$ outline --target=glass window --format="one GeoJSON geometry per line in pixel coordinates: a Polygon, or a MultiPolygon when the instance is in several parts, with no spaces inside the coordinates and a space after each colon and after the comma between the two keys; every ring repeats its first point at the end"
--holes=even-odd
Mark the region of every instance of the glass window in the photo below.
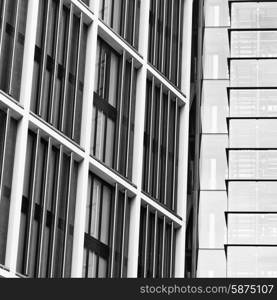
{"type": "Polygon", "coordinates": [[[234,57],[277,57],[277,31],[231,31],[231,56],[234,57]]]}
{"type": "Polygon", "coordinates": [[[277,277],[277,254],[276,247],[241,247],[228,247],[227,258],[228,265],[227,268],[228,272],[227,277],[243,277],[254,278],[277,277]]]}
{"type": "Polygon", "coordinates": [[[277,214],[228,214],[228,244],[252,244],[250,245],[257,244],[259,245],[264,244],[277,244],[277,214]]]}
{"type": "Polygon", "coordinates": [[[146,207],[141,207],[139,251],[138,272],[138,278],[170,278],[174,276],[175,252],[176,234],[177,230],[172,222],[163,217],[158,216],[158,212],[150,210],[150,206],[146,207]]]}
{"type": "Polygon", "coordinates": [[[224,250],[199,250],[198,253],[197,275],[198,278],[222,278],[226,277],[226,258],[224,250]]]}
{"type": "Polygon", "coordinates": [[[223,248],[226,241],[226,226],[225,213],[227,209],[227,196],[226,192],[201,191],[200,193],[199,220],[199,248],[223,248]]]}
{"type": "Polygon", "coordinates": [[[228,64],[227,58],[229,57],[229,48],[228,33],[227,29],[223,28],[206,28],[204,32],[203,58],[204,79],[229,79],[228,64]]]}
{"type": "Polygon", "coordinates": [[[230,90],[230,115],[233,117],[277,117],[277,90],[273,89],[243,89],[241,90],[230,90]]]}
{"type": "Polygon", "coordinates": [[[137,71],[134,66],[134,61],[132,57],[130,60],[125,60],[125,55],[121,56],[107,44],[103,40],[99,39],[97,51],[97,60],[94,99],[93,118],[91,144],[91,155],[100,160],[110,167],[114,169],[127,178],[131,178],[132,174],[132,160],[134,131],[135,105],[136,85],[137,71]]]}
{"type": "Polygon", "coordinates": [[[272,150],[267,151],[230,151],[229,156],[229,162],[230,160],[229,169],[229,175],[231,179],[277,179],[277,152],[272,150]]]}
{"type": "Polygon", "coordinates": [[[144,143],[143,176],[143,190],[162,203],[168,206],[171,210],[176,210],[176,191],[178,163],[179,124],[181,108],[178,103],[178,99],[174,98],[169,91],[164,91],[161,84],[156,84],[153,79],[147,81],[147,99],[145,120],[144,143]]]}
{"type": "Polygon", "coordinates": [[[99,17],[125,39],[129,43],[136,48],[138,48],[139,26],[140,9],[141,1],[139,0],[100,0],[99,9],[100,9],[99,13],[99,17]]]}
{"type": "Polygon", "coordinates": [[[149,31],[148,41],[149,45],[148,50],[148,60],[174,84],[179,87],[181,83],[181,71],[180,67],[182,58],[182,40],[183,4],[184,0],[177,0],[173,1],[169,0],[150,0],[149,31]]]}
{"type": "Polygon", "coordinates": [[[34,133],[29,131],[24,187],[22,201],[20,227],[20,238],[18,251],[17,270],[20,273],[32,277],[71,277],[72,254],[74,227],[78,164],[73,158],[73,154],[68,154],[64,151],[62,146],[57,146],[53,144],[51,139],[45,139],[40,136],[40,132],[34,133]]]}
{"type": "Polygon", "coordinates": [[[206,0],[205,3],[205,26],[211,26],[215,27],[226,26],[230,26],[230,18],[229,13],[228,0],[206,0]]]}
{"type": "Polygon", "coordinates": [[[78,143],[80,142],[81,118],[82,114],[85,62],[87,33],[88,27],[84,22],[84,15],[73,12],[75,8],[71,3],[70,7],[63,5],[61,0],[51,0],[43,1],[41,0],[39,4],[39,12],[38,25],[35,50],[31,106],[31,110],[53,126],[78,143]]]}
{"type": "Polygon", "coordinates": [[[235,120],[230,120],[229,136],[230,146],[232,148],[248,148],[277,148],[277,120],[273,119],[247,120],[248,119],[242,120],[237,120],[233,119],[235,120]]]}
{"type": "Polygon", "coordinates": [[[220,81],[208,80],[204,80],[202,90],[202,104],[201,108],[202,118],[201,117],[202,123],[202,133],[227,133],[227,125],[226,118],[228,115],[228,103],[227,86],[229,85],[229,81],[225,81],[221,80],[220,81]]]}
{"type": "Polygon", "coordinates": [[[276,202],[277,194],[277,187],[276,182],[267,182],[229,182],[228,197],[228,211],[248,211],[277,212],[277,200],[276,202]]]}
{"type": "Polygon", "coordinates": [[[234,28],[277,28],[277,3],[272,1],[272,2],[264,2],[242,3],[244,2],[236,3],[232,3],[232,7],[231,18],[232,22],[231,26],[234,28]]]}
{"type": "Polygon", "coordinates": [[[6,112],[0,109],[0,185],[1,189],[0,202],[0,264],[5,265],[6,248],[8,229],[9,216],[10,206],[10,200],[12,185],[13,168],[15,149],[16,138],[17,128],[17,122],[11,118],[9,110],[6,112]]]}
{"type": "Polygon", "coordinates": [[[2,0],[0,10],[1,24],[3,32],[3,36],[1,36],[0,67],[0,89],[12,96],[15,100],[19,101],[21,82],[22,70],[26,23],[28,3],[28,0],[18,0],[14,1],[6,1],[4,6],[2,0]]]}
{"type": "Polygon", "coordinates": [[[277,60],[272,59],[268,59],[264,60],[231,60],[231,78],[230,85],[236,87],[266,87],[277,86],[277,60]]]}
{"type": "Polygon", "coordinates": [[[222,135],[202,135],[201,147],[200,168],[200,182],[201,190],[208,190],[219,189],[226,190],[225,179],[227,178],[228,172],[227,163],[226,148],[228,144],[228,136],[222,135]]]}
{"type": "Polygon", "coordinates": [[[84,249],[83,277],[88,278],[104,278],[112,276],[118,278],[127,276],[128,256],[128,241],[129,231],[130,209],[130,203],[131,199],[127,197],[127,193],[118,192],[116,196],[116,189],[106,183],[101,179],[90,173],[89,178],[88,197],[86,211],[86,223],[84,249]],[[114,218],[116,228],[113,228],[114,218]],[[113,262],[113,271],[110,268],[113,262]],[[115,247],[113,247],[113,239],[115,247]],[[117,200],[117,206],[115,203],[117,200]]]}

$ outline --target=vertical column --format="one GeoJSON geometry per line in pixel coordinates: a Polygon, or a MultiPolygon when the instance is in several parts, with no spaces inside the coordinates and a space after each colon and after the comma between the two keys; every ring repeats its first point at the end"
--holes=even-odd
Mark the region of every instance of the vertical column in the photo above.
{"type": "MultiPolygon", "coordinates": [[[[185,254],[186,232],[186,210],[187,188],[187,175],[189,130],[189,114],[190,106],[188,102],[181,110],[180,115],[180,123],[179,146],[179,161],[177,194],[177,211],[183,220],[183,226],[177,231],[176,238],[175,268],[175,277],[184,277],[185,267],[185,254]]],[[[182,79],[181,90],[189,99],[190,91],[190,78],[191,46],[192,24],[192,8],[193,0],[186,0],[184,3],[184,17],[183,32],[182,69],[182,79]]]]}
{"type": "Polygon", "coordinates": [[[130,204],[130,230],[128,257],[128,264],[127,277],[137,277],[138,262],[139,240],[140,219],[141,201],[142,176],[143,156],[144,129],[145,109],[146,88],[147,70],[148,41],[149,18],[150,0],[145,0],[141,2],[141,6],[139,36],[139,51],[144,58],[143,66],[138,70],[137,79],[136,99],[135,119],[134,142],[133,178],[132,178],[138,189],[137,195],[130,204]]]}
{"type": "Polygon", "coordinates": [[[25,40],[25,44],[23,60],[22,78],[20,96],[20,103],[24,105],[24,115],[18,126],[14,163],[14,167],[12,185],[10,210],[6,257],[6,264],[12,272],[16,271],[17,254],[20,226],[20,220],[24,178],[24,173],[27,147],[28,127],[28,118],[32,87],[32,79],[34,63],[34,58],[36,35],[37,22],[39,1],[37,0],[29,0],[27,18],[25,40]]]}
{"type": "Polygon", "coordinates": [[[93,8],[95,12],[95,17],[88,29],[87,40],[86,63],[84,85],[83,106],[82,117],[81,144],[85,150],[85,157],[79,166],[78,179],[77,183],[76,206],[75,214],[76,216],[74,226],[73,248],[72,261],[72,268],[71,277],[82,277],[83,254],[84,246],[84,238],[86,214],[86,205],[88,194],[89,159],[90,153],[90,146],[92,122],[93,98],[95,75],[95,69],[97,50],[97,40],[98,18],[98,11],[99,1],[94,1],[93,8]]]}

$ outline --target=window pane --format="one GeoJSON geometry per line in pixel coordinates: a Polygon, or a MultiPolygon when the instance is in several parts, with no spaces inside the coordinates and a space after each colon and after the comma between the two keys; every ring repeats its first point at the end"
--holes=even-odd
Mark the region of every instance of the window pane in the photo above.
{"type": "Polygon", "coordinates": [[[277,116],[277,90],[269,89],[261,90],[263,89],[256,89],[250,90],[244,89],[246,90],[230,90],[230,115],[234,117],[273,117],[277,116]]]}
{"type": "Polygon", "coordinates": [[[277,57],[277,32],[273,31],[232,31],[231,36],[231,49],[232,57],[277,57]]]}
{"type": "Polygon", "coordinates": [[[231,244],[251,244],[251,245],[255,244],[259,245],[264,244],[277,244],[277,214],[228,214],[228,243],[231,244]]]}
{"type": "Polygon", "coordinates": [[[227,165],[227,158],[225,150],[228,144],[228,136],[218,135],[203,135],[201,145],[200,170],[200,180],[201,190],[220,189],[226,189],[225,180],[227,177],[228,172],[227,165]]]}
{"type": "Polygon", "coordinates": [[[277,120],[272,119],[264,120],[263,119],[259,120],[250,120],[244,119],[246,120],[231,120],[230,123],[229,135],[230,141],[230,147],[237,148],[277,148],[277,120]]]}
{"type": "Polygon", "coordinates": [[[277,179],[277,151],[230,151],[229,156],[230,165],[229,170],[229,175],[231,179],[277,179]]]}
{"type": "Polygon", "coordinates": [[[225,213],[227,209],[227,196],[226,192],[205,192],[201,191],[200,194],[199,221],[199,248],[223,248],[226,241],[226,226],[225,213]]]}
{"type": "Polygon", "coordinates": [[[229,247],[227,252],[228,270],[227,277],[246,277],[250,278],[253,277],[259,278],[270,277],[277,277],[277,254],[276,247],[229,247]]]}
{"type": "Polygon", "coordinates": [[[198,255],[197,273],[197,277],[204,278],[222,278],[226,277],[226,258],[224,250],[199,250],[198,255]]]}
{"type": "Polygon", "coordinates": [[[202,119],[202,133],[227,133],[227,125],[226,118],[228,115],[228,103],[227,86],[229,85],[229,81],[225,81],[221,80],[220,81],[204,80],[202,90],[202,106],[201,110],[202,114],[201,113],[202,119]]]}
{"type": "Polygon", "coordinates": [[[277,211],[277,200],[276,202],[277,194],[277,186],[275,182],[229,182],[228,196],[228,210],[231,211],[277,211]]]}
{"type": "Polygon", "coordinates": [[[260,2],[250,3],[232,3],[232,17],[231,15],[232,23],[232,27],[235,28],[277,28],[277,3],[272,1],[273,2],[268,2],[264,3],[260,2]]]}
{"type": "Polygon", "coordinates": [[[205,3],[205,26],[212,26],[216,27],[225,26],[230,26],[230,20],[229,13],[228,0],[206,0],[205,3]]]}
{"type": "Polygon", "coordinates": [[[240,87],[254,87],[258,86],[265,87],[277,86],[277,60],[269,59],[265,60],[231,60],[231,86],[240,87]]]}
{"type": "Polygon", "coordinates": [[[228,73],[228,68],[227,59],[229,56],[229,50],[228,33],[227,29],[210,28],[206,28],[204,33],[203,60],[204,75],[204,79],[228,79],[229,74],[228,73]]]}

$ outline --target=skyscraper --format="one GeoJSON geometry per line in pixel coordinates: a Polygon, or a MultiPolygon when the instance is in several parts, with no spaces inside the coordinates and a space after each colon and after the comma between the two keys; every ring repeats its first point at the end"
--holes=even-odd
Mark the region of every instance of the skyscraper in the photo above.
{"type": "Polygon", "coordinates": [[[192,0],[85,0],[0,0],[0,143],[0,161],[0,277],[185,277],[186,196],[189,112],[192,11],[192,0]]]}
{"type": "Polygon", "coordinates": [[[45,277],[122,278],[129,277],[152,278],[177,277],[277,277],[277,201],[277,108],[276,104],[277,88],[277,1],[191,0],[0,0],[0,277],[45,277]]]}
{"type": "Polygon", "coordinates": [[[199,194],[194,198],[198,211],[194,224],[197,228],[197,239],[193,246],[198,260],[194,260],[194,272],[197,277],[277,277],[277,271],[277,226],[276,203],[277,187],[276,116],[277,112],[276,99],[277,76],[276,69],[276,53],[277,3],[273,1],[240,1],[206,0],[200,2],[199,22],[204,31],[198,31],[204,46],[198,48],[198,70],[202,69],[197,82],[199,88],[197,97],[200,99],[196,108],[201,125],[197,136],[199,148],[199,194]]]}

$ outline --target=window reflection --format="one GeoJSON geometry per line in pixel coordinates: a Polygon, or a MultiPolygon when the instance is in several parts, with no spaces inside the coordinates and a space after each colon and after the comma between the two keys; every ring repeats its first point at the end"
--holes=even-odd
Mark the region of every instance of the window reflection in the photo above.
{"type": "Polygon", "coordinates": [[[255,277],[259,278],[264,277],[277,277],[277,254],[276,247],[241,247],[228,247],[227,258],[228,264],[227,268],[228,272],[228,277],[249,277],[247,278],[255,277]]]}

